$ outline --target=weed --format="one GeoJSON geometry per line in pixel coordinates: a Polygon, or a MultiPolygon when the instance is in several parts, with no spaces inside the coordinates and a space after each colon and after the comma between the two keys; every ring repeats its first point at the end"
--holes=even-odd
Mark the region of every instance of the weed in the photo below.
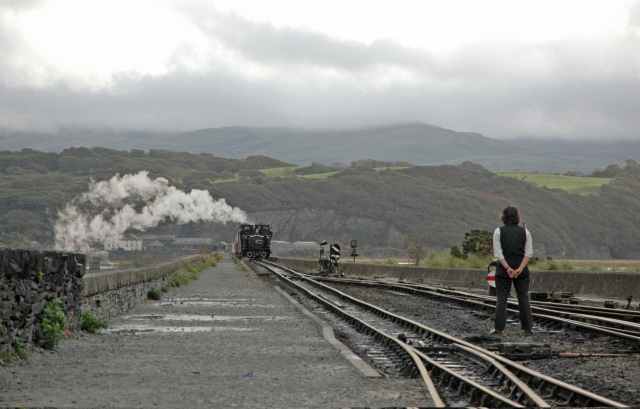
{"type": "Polygon", "coordinates": [[[68,324],[67,318],[64,313],[61,307],[61,300],[57,298],[48,303],[43,312],[41,319],[41,327],[39,333],[38,345],[46,349],[54,349],[62,339],[65,328],[68,324]]]}
{"type": "Polygon", "coordinates": [[[10,349],[8,349],[0,355],[0,360],[6,364],[10,364],[16,361],[17,357],[17,355],[10,349]]]}
{"type": "Polygon", "coordinates": [[[168,290],[167,286],[161,286],[160,291],[163,293],[167,293],[168,291],[168,290]]]}
{"type": "Polygon", "coordinates": [[[43,279],[44,275],[44,272],[41,270],[40,269],[37,275],[38,281],[39,282],[43,279]]]}
{"type": "Polygon", "coordinates": [[[17,356],[19,358],[26,361],[29,359],[29,355],[27,351],[21,343],[20,341],[15,341],[14,345],[15,353],[17,356]]]}
{"type": "Polygon", "coordinates": [[[390,259],[390,258],[385,260],[384,264],[391,265],[397,265],[398,263],[398,261],[394,259],[390,259]]]}
{"type": "Polygon", "coordinates": [[[96,333],[98,329],[105,328],[105,330],[108,326],[108,322],[100,317],[96,317],[91,311],[86,310],[82,312],[81,323],[81,329],[86,332],[92,333],[96,333]]]}
{"type": "Polygon", "coordinates": [[[588,266],[588,270],[594,272],[598,271],[602,271],[604,270],[602,266],[598,264],[593,264],[593,263],[588,266]]]}
{"type": "Polygon", "coordinates": [[[148,292],[147,294],[147,298],[151,300],[161,300],[162,296],[160,291],[159,290],[155,288],[151,288],[148,292]]]}

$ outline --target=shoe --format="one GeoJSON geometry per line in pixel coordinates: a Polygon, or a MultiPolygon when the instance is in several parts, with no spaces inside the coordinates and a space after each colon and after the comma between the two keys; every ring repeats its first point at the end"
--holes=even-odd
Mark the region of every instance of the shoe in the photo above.
{"type": "Polygon", "coordinates": [[[497,337],[502,336],[502,331],[501,331],[494,329],[495,330],[491,330],[489,334],[492,336],[493,336],[497,337]]]}
{"type": "Polygon", "coordinates": [[[523,334],[526,337],[533,336],[533,332],[530,330],[525,330],[523,334]]]}

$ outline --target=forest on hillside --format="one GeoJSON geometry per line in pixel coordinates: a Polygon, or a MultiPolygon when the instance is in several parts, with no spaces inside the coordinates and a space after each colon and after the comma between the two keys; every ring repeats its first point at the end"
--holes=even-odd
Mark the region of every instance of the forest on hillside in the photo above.
{"type": "MultiPolygon", "coordinates": [[[[349,166],[331,168],[338,173],[324,179],[307,179],[290,172],[284,177],[266,177],[259,169],[277,168],[291,165],[275,159],[259,156],[242,159],[229,159],[207,154],[195,154],[167,151],[119,151],[100,148],[72,148],[58,154],[26,150],[19,152],[0,152],[0,240],[5,243],[36,241],[45,247],[52,243],[52,225],[57,213],[71,198],[86,191],[90,179],[103,180],[117,174],[134,173],[145,169],[152,177],[165,176],[175,186],[186,191],[193,189],[208,190],[214,198],[225,198],[228,204],[239,207],[249,213],[266,212],[287,212],[311,209],[337,214],[343,217],[383,221],[404,235],[418,236],[429,248],[443,250],[461,242],[465,232],[474,229],[492,230],[499,225],[499,212],[509,200],[519,206],[525,223],[534,236],[534,248],[537,255],[564,258],[639,258],[640,252],[640,167],[632,160],[616,171],[611,182],[601,188],[599,195],[584,196],[538,187],[528,182],[498,175],[470,162],[457,166],[416,166],[392,167],[394,163],[383,163],[386,169],[376,169],[380,162],[355,161],[349,166]]],[[[397,245],[383,233],[360,238],[361,245],[380,246],[397,245]]],[[[345,234],[353,234],[345,224],[345,234]]]]}

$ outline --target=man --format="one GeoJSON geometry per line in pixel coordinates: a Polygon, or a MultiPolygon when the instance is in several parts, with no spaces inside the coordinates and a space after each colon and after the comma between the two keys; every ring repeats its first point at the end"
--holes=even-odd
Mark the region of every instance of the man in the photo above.
{"type": "Polygon", "coordinates": [[[508,203],[502,211],[501,220],[505,224],[494,231],[493,239],[494,255],[499,263],[496,269],[495,279],[497,299],[495,315],[494,329],[489,333],[494,336],[500,336],[505,329],[507,316],[507,300],[510,294],[512,283],[517,294],[521,325],[525,336],[532,336],[533,321],[528,293],[530,284],[530,275],[528,264],[533,255],[531,234],[525,227],[519,226],[520,218],[518,208],[508,203]]]}

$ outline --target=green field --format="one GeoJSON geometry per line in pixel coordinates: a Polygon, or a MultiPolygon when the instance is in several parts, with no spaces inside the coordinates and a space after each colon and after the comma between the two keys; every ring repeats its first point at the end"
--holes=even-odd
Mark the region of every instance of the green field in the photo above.
{"type": "Polygon", "coordinates": [[[582,195],[599,195],[600,186],[609,183],[611,179],[605,178],[580,177],[538,173],[528,173],[516,171],[507,171],[505,172],[495,172],[500,175],[511,177],[529,182],[541,187],[546,187],[552,189],[559,189],[582,195]]]}
{"type": "Polygon", "coordinates": [[[284,171],[287,169],[293,170],[299,167],[300,166],[293,166],[289,167],[272,168],[264,169],[260,169],[260,171],[264,173],[268,177],[280,177],[284,176],[284,171]]]}
{"type": "MultiPolygon", "coordinates": [[[[515,171],[495,172],[502,176],[511,177],[532,183],[538,186],[553,189],[559,189],[582,195],[598,195],[601,186],[610,182],[611,178],[597,178],[587,177],[565,176],[556,174],[530,173],[515,171]]],[[[299,166],[286,167],[263,169],[260,170],[269,177],[283,177],[286,169],[294,170],[299,166]]],[[[295,175],[301,177],[315,179],[324,179],[338,172],[328,172],[326,173],[304,175],[295,175]]],[[[376,170],[393,169],[404,169],[400,167],[398,168],[376,168],[376,170]]]]}
{"type": "Polygon", "coordinates": [[[298,175],[299,177],[315,179],[325,179],[332,175],[333,175],[339,172],[325,172],[327,173],[323,173],[304,175],[298,175]]]}

